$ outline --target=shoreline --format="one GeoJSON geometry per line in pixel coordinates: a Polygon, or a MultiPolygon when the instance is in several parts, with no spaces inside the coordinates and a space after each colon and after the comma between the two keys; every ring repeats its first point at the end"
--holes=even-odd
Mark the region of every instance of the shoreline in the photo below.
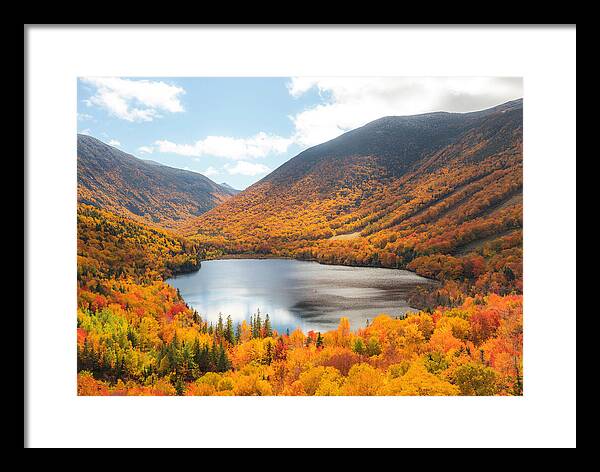
{"type": "Polygon", "coordinates": [[[323,262],[313,258],[309,259],[303,259],[287,256],[279,256],[271,254],[225,254],[216,258],[206,259],[202,259],[200,263],[212,261],[225,260],[241,260],[245,259],[252,260],[265,260],[269,259],[292,260],[303,262],[315,262],[321,265],[362,268],[373,268],[391,270],[391,271],[398,270],[406,271],[431,282],[437,285],[442,283],[439,280],[430,278],[420,275],[415,272],[405,268],[396,268],[379,266],[352,264],[340,264],[323,262]]]}

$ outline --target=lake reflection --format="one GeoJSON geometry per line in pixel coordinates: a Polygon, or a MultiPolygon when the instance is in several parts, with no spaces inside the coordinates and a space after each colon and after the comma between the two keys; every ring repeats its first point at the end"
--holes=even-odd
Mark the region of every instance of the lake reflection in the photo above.
{"type": "Polygon", "coordinates": [[[335,328],[342,316],[348,317],[353,329],[364,326],[366,321],[381,313],[395,316],[413,310],[405,301],[407,292],[416,285],[430,284],[430,281],[408,271],[376,268],[364,268],[324,265],[314,262],[280,259],[232,259],[226,260],[205,261],[198,272],[179,276],[167,281],[172,286],[178,288],[185,301],[199,312],[203,318],[215,322],[221,312],[225,318],[229,314],[235,323],[248,320],[259,308],[263,318],[268,313],[274,328],[280,332],[298,327],[304,330],[326,331],[335,328]]]}

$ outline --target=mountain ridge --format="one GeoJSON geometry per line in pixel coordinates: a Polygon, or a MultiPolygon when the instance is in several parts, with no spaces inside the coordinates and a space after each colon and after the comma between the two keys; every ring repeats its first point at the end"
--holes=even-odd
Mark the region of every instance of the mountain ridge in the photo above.
{"type": "Polygon", "coordinates": [[[168,166],[152,161],[143,160],[115,148],[92,136],[77,134],[78,201],[104,209],[141,221],[167,228],[173,228],[183,221],[204,213],[234,195],[233,191],[221,186],[202,174],[168,166]]]}

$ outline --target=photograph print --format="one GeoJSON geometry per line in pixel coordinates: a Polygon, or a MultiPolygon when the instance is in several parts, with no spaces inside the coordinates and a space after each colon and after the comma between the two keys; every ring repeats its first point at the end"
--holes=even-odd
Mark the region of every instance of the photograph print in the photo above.
{"type": "Polygon", "coordinates": [[[77,84],[77,250],[77,311],[76,316],[77,396],[522,396],[527,379],[523,373],[523,83],[518,77],[78,77],[77,84]]]}

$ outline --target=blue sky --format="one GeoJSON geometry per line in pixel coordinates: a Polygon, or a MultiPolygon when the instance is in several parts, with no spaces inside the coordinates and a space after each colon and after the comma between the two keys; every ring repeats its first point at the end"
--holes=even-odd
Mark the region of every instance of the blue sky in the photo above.
{"type": "Polygon", "coordinates": [[[78,79],[78,132],[91,135],[137,157],[201,173],[220,183],[225,182],[241,190],[257,181],[304,149],[336,137],[344,132],[386,115],[405,115],[437,111],[467,112],[490,107],[522,96],[522,80],[516,78],[229,78],[86,77],[78,79]]]}

